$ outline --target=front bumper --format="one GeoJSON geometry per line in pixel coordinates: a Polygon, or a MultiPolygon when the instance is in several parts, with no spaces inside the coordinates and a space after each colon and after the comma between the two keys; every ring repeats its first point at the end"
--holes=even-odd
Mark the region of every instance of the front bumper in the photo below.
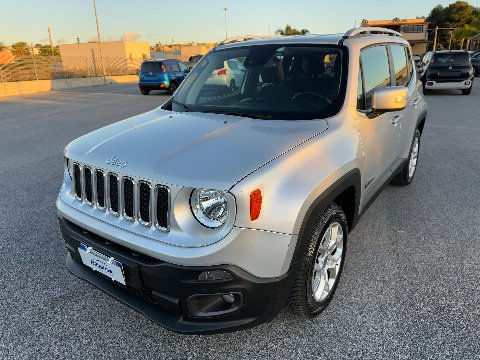
{"type": "Polygon", "coordinates": [[[60,217],[59,220],[61,229],[68,251],[66,263],[70,272],[98,287],[117,299],[142,313],[151,320],[173,331],[184,333],[210,333],[232,331],[254,326],[273,319],[283,307],[289,292],[292,277],[290,271],[281,277],[273,278],[258,278],[235,266],[230,265],[208,266],[181,266],[161,261],[119,245],[84,229],[60,217]],[[80,242],[96,250],[121,262],[124,267],[126,286],[117,283],[83,265],[78,250],[80,242]],[[192,313],[191,299],[210,294],[232,294],[240,294],[241,304],[235,311],[221,315],[205,316],[192,313]],[[230,280],[198,280],[200,274],[205,271],[224,270],[232,276],[230,280]]]}

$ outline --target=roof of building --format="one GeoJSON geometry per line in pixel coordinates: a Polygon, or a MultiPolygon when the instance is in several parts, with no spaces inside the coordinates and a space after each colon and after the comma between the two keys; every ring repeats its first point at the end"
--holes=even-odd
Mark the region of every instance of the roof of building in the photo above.
{"type": "Polygon", "coordinates": [[[368,26],[377,27],[390,26],[413,25],[427,25],[431,22],[427,22],[425,18],[408,19],[404,19],[394,18],[396,19],[388,20],[363,20],[362,22],[362,26],[368,26]]]}

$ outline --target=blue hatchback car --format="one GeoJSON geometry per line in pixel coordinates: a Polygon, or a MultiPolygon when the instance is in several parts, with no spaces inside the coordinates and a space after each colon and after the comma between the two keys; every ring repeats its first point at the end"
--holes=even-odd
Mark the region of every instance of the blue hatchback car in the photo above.
{"type": "Polygon", "coordinates": [[[176,60],[147,60],[142,63],[139,75],[139,85],[140,90],[143,95],[148,95],[151,90],[166,90],[172,95],[190,70],[187,65],[180,61],[176,60]]]}

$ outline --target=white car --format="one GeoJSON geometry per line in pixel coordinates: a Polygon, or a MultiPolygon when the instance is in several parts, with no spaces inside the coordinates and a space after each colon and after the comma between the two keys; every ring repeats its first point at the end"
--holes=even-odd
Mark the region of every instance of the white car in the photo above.
{"type": "Polygon", "coordinates": [[[241,62],[235,59],[231,59],[223,62],[223,68],[219,69],[215,69],[211,74],[209,78],[206,83],[208,84],[229,86],[230,88],[234,89],[242,84],[245,73],[245,68],[241,62]]]}

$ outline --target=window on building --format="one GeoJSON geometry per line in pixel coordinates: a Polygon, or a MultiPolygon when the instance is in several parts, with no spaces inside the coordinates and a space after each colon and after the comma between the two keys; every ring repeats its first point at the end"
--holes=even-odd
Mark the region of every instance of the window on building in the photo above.
{"type": "Polygon", "coordinates": [[[404,25],[400,27],[400,32],[407,33],[423,33],[424,31],[424,25],[404,25]]]}

